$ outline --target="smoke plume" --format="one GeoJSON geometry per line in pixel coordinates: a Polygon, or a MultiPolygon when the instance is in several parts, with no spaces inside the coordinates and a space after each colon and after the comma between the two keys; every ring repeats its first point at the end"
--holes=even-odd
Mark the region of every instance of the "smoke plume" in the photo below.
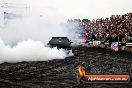
{"type": "Polygon", "coordinates": [[[11,19],[13,20],[7,21],[7,24],[2,28],[0,28],[0,62],[12,62],[31,61],[42,61],[54,59],[63,59],[68,56],[66,53],[66,51],[62,49],[58,50],[57,48],[53,48],[45,47],[45,46],[49,41],[52,37],[69,37],[70,30],[68,30],[68,29],[63,23],[53,19],[54,20],[46,20],[48,19],[42,16],[44,15],[39,14],[39,11],[36,15],[35,12],[36,11],[31,10],[29,16],[25,17],[26,16],[20,16],[23,17],[19,20],[11,19]]]}
{"type": "Polygon", "coordinates": [[[29,61],[42,61],[54,59],[65,59],[63,58],[67,57],[67,55],[63,49],[59,50],[57,48],[53,48],[45,47],[43,43],[39,41],[35,41],[31,40],[19,42],[16,46],[12,47],[8,46],[7,47],[1,39],[0,42],[0,62],[14,62],[29,61]]]}

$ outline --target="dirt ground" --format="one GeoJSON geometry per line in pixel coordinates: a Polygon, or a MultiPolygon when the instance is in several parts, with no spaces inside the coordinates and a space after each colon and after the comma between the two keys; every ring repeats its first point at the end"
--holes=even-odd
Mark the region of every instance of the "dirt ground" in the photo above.
{"type": "Polygon", "coordinates": [[[87,84],[88,83],[83,84],[79,84],[77,83],[76,74],[76,69],[79,64],[83,62],[85,62],[87,73],[96,74],[128,74],[132,79],[132,53],[122,52],[116,52],[105,49],[96,48],[78,47],[74,47],[73,50],[74,56],[59,60],[56,59],[48,61],[29,62],[9,63],[4,63],[0,64],[0,88],[132,88],[132,82],[131,82],[127,84],[87,84]]]}

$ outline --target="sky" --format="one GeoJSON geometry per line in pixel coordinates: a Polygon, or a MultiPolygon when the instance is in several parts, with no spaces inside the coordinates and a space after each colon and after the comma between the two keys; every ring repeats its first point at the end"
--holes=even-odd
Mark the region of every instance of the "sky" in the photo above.
{"type": "Polygon", "coordinates": [[[79,18],[81,19],[86,18],[91,19],[95,19],[103,17],[103,18],[107,17],[111,17],[109,16],[119,14],[124,14],[130,12],[132,12],[132,0],[3,0],[4,2],[15,3],[18,5],[22,4],[26,4],[26,5],[30,6],[30,8],[38,14],[40,14],[44,16],[45,18],[52,19],[62,19],[79,18]]]}

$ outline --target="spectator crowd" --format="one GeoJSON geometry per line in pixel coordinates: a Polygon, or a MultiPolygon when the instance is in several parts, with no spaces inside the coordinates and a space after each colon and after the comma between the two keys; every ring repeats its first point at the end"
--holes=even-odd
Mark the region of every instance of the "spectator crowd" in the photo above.
{"type": "MultiPolygon", "coordinates": [[[[122,15],[113,15],[109,18],[105,18],[104,20],[103,18],[94,20],[83,19],[81,22],[78,18],[78,22],[80,22],[80,25],[78,26],[83,27],[83,29],[85,32],[86,33],[81,36],[88,40],[99,40],[109,42],[132,42],[132,12],[130,13],[129,13],[122,15]]],[[[77,22],[77,19],[76,20],[77,22]]]]}

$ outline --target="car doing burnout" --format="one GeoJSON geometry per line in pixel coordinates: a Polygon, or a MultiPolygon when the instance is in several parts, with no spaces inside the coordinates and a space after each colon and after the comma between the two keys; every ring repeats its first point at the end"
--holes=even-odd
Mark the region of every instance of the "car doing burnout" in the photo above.
{"type": "Polygon", "coordinates": [[[68,51],[69,54],[71,50],[71,44],[72,42],[66,37],[51,37],[53,38],[49,41],[48,46],[51,48],[57,47],[57,49],[64,49],[68,51]]]}

